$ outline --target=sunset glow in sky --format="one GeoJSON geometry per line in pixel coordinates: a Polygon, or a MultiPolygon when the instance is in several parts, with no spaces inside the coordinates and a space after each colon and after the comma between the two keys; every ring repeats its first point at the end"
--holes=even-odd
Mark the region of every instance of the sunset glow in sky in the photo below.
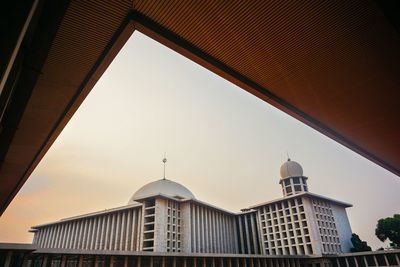
{"type": "Polygon", "coordinates": [[[282,193],[279,183],[279,169],[289,153],[291,158],[302,165],[308,179],[309,191],[353,204],[352,208],[347,209],[353,231],[375,248],[385,246],[373,235],[377,220],[400,212],[400,179],[394,175],[277,109],[167,48],[139,33],[135,32],[68,124],[14,200],[0,219],[0,242],[31,242],[32,234],[28,233],[30,226],[58,220],[63,218],[125,205],[133,193],[146,183],[162,178],[163,172],[162,159],[166,151],[168,159],[166,173],[167,178],[185,185],[198,199],[228,210],[237,211],[252,205],[281,197],[282,193]]]}

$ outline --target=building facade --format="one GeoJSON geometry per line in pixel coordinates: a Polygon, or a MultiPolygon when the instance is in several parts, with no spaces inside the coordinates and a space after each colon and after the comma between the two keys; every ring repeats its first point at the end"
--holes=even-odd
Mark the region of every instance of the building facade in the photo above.
{"type": "Polygon", "coordinates": [[[350,237],[352,233],[345,209],[352,205],[308,192],[307,177],[303,176],[302,166],[290,159],[281,166],[281,177],[280,182],[283,194],[282,198],[252,206],[236,213],[222,209],[196,199],[194,195],[183,185],[164,178],[145,185],[134,194],[126,206],[60,220],[52,223],[35,226],[30,229],[34,234],[33,243],[42,248],[82,250],[139,251],[165,253],[210,253],[233,254],[286,255],[323,255],[349,252],[351,247],[350,237]]]}

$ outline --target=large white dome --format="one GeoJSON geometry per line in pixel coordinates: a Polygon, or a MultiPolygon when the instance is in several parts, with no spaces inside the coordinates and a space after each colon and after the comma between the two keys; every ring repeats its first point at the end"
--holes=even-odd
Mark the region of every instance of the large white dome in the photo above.
{"type": "Polygon", "coordinates": [[[294,161],[291,161],[289,158],[288,161],[287,161],[281,166],[280,171],[281,178],[284,179],[290,177],[298,177],[303,176],[303,170],[300,164],[294,161]]]}
{"type": "Polygon", "coordinates": [[[142,187],[137,191],[133,195],[129,201],[129,204],[134,203],[136,200],[145,198],[151,196],[159,195],[160,194],[171,197],[175,198],[184,199],[196,199],[192,192],[182,185],[173,181],[166,179],[161,179],[147,184],[142,187]]]}

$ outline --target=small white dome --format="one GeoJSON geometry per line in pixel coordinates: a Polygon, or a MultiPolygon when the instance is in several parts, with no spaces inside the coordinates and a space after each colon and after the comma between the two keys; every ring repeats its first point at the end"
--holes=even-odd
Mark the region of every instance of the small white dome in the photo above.
{"type": "Polygon", "coordinates": [[[186,199],[195,199],[195,198],[191,191],[187,189],[187,188],[180,184],[167,179],[161,179],[147,184],[142,187],[137,191],[133,195],[130,200],[128,204],[133,204],[136,200],[144,198],[161,194],[167,196],[175,198],[186,199]]]}
{"type": "Polygon", "coordinates": [[[289,158],[288,161],[287,161],[281,166],[280,171],[281,178],[284,179],[290,177],[298,177],[303,176],[303,170],[300,164],[294,161],[291,161],[289,158]]]}

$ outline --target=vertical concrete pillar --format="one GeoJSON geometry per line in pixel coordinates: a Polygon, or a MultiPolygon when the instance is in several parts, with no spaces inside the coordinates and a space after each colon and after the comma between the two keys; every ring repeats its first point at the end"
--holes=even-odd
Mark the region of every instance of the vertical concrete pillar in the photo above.
{"type": "Polygon", "coordinates": [[[114,265],[114,256],[110,256],[110,263],[109,267],[113,267],[114,265]]]}
{"type": "Polygon", "coordinates": [[[354,263],[355,261],[355,266],[358,267],[359,267],[359,265],[356,257],[353,257],[354,263]]]}
{"type": "Polygon", "coordinates": [[[100,234],[100,235],[98,243],[97,249],[102,250],[103,248],[105,232],[105,225],[106,217],[108,215],[103,216],[99,218],[101,223],[100,234]]]}
{"type": "Polygon", "coordinates": [[[125,250],[126,234],[126,228],[127,230],[126,223],[126,211],[122,211],[124,212],[121,212],[122,219],[121,220],[121,224],[120,239],[119,250],[125,250]]]}
{"type": "Polygon", "coordinates": [[[125,241],[125,245],[124,250],[129,250],[130,246],[130,245],[132,241],[130,240],[131,232],[133,229],[132,225],[131,224],[131,214],[132,210],[128,210],[127,214],[126,215],[126,226],[125,241]]]}
{"type": "Polygon", "coordinates": [[[114,246],[113,247],[115,240],[115,231],[114,233],[115,227],[116,215],[114,212],[111,216],[111,224],[109,240],[109,244],[108,248],[109,250],[113,250],[114,246]]]}
{"type": "Polygon", "coordinates": [[[8,251],[6,257],[4,264],[4,267],[10,267],[12,256],[12,252],[10,251],[8,251]]]}
{"type": "Polygon", "coordinates": [[[398,254],[396,253],[394,254],[396,261],[396,262],[400,267],[400,259],[398,254]]]}
{"type": "Polygon", "coordinates": [[[98,216],[96,217],[94,217],[94,223],[93,236],[91,249],[94,250],[98,249],[97,248],[97,244],[100,237],[99,235],[100,235],[99,231],[100,227],[100,217],[98,216]]]}
{"type": "Polygon", "coordinates": [[[210,216],[211,214],[211,221],[212,237],[212,253],[216,253],[217,251],[217,244],[216,227],[216,214],[215,210],[212,210],[210,216]]]}
{"type": "Polygon", "coordinates": [[[78,245],[78,249],[85,249],[85,246],[87,238],[87,219],[83,219],[82,223],[83,229],[82,234],[80,240],[81,241],[79,247],[78,245]]]}
{"type": "Polygon", "coordinates": [[[373,255],[373,259],[375,264],[375,266],[379,266],[378,262],[375,255],[373,255]]]}
{"type": "Polygon", "coordinates": [[[383,254],[384,259],[386,266],[389,266],[389,261],[388,263],[387,255],[385,254],[383,254]]]}
{"type": "Polygon", "coordinates": [[[201,244],[202,225],[201,220],[201,208],[199,205],[195,205],[195,227],[195,238],[196,252],[200,253],[203,252],[201,244]]]}
{"type": "Polygon", "coordinates": [[[72,228],[72,222],[68,222],[70,223],[65,223],[63,229],[63,240],[61,241],[60,248],[61,248],[65,249],[68,245],[70,236],[72,235],[72,231],[71,226],[72,228]]]}
{"type": "Polygon", "coordinates": [[[66,255],[62,255],[61,258],[61,262],[60,267],[65,267],[66,265],[66,257],[67,259],[66,255]]]}
{"type": "Polygon", "coordinates": [[[208,225],[208,214],[209,210],[208,209],[204,209],[204,215],[203,213],[204,219],[204,235],[205,239],[204,244],[204,252],[210,252],[210,242],[209,235],[210,233],[208,225]]]}
{"type": "MultiPolygon", "coordinates": [[[[136,230],[137,225],[135,225],[136,223],[136,214],[137,214],[136,210],[132,210],[132,230],[130,238],[131,240],[131,244],[130,249],[131,251],[138,250],[140,250],[135,242],[138,238],[136,237],[135,239],[135,228],[136,230]]],[[[136,233],[138,236],[139,234],[140,233],[136,233]]]]}
{"type": "MultiPolygon", "coordinates": [[[[78,267],[82,267],[83,265],[83,255],[79,255],[78,262],[78,267]]],[[[45,266],[47,265],[42,265],[45,266]]]]}
{"type": "Polygon", "coordinates": [[[200,224],[200,249],[202,252],[206,252],[207,250],[205,248],[205,226],[204,217],[205,219],[204,211],[204,207],[199,207],[200,209],[200,216],[199,220],[200,224]]]}
{"type": "Polygon", "coordinates": [[[348,258],[347,257],[343,258],[345,259],[346,267],[351,267],[349,265],[348,258]]]}
{"type": "Polygon", "coordinates": [[[94,267],[98,267],[99,265],[99,256],[95,256],[95,258],[94,267]]]}

